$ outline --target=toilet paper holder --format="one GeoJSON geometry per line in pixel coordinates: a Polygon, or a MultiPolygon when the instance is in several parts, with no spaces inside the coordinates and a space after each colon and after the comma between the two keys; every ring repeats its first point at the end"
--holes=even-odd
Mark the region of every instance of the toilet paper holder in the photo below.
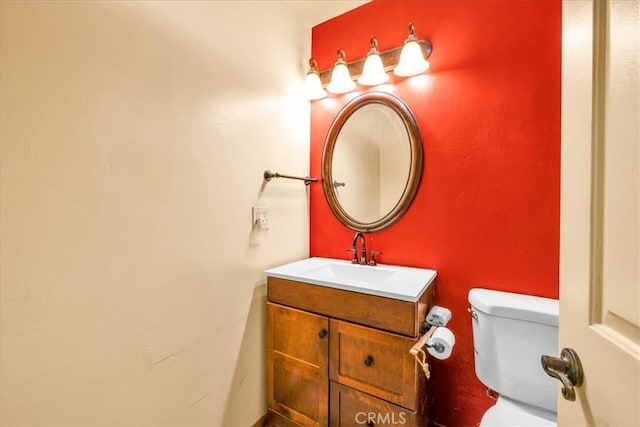
{"type": "Polygon", "coordinates": [[[429,327],[428,331],[419,339],[409,351],[410,354],[413,355],[421,366],[428,380],[430,377],[430,373],[427,356],[427,355],[423,348],[433,348],[436,352],[441,353],[445,350],[444,346],[438,342],[432,344],[428,342],[438,327],[444,327],[451,318],[451,311],[446,308],[438,306],[433,306],[430,310],[425,319],[425,327],[429,327]]]}
{"type": "Polygon", "coordinates": [[[427,346],[428,348],[427,342],[431,337],[435,331],[437,327],[435,326],[431,326],[429,330],[418,340],[410,350],[410,354],[415,355],[419,354],[420,351],[423,351],[423,347],[427,346]]]}

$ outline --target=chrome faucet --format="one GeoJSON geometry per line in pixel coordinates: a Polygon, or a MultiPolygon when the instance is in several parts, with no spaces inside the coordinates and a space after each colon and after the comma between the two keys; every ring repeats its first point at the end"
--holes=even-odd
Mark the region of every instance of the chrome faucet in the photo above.
{"type": "Polygon", "coordinates": [[[367,263],[367,256],[366,243],[365,238],[362,232],[356,232],[353,238],[352,243],[351,251],[353,252],[352,261],[353,264],[357,264],[366,265],[367,263]],[[358,256],[357,243],[359,237],[362,241],[361,248],[361,253],[360,257],[358,256]]]}

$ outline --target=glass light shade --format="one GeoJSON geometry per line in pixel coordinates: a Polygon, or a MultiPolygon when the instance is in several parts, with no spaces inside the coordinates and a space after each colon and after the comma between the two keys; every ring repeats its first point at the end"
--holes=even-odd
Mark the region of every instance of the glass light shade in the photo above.
{"type": "Polygon", "coordinates": [[[327,88],[328,91],[335,94],[341,94],[349,92],[355,89],[356,85],[351,78],[347,65],[342,61],[338,61],[335,65],[332,73],[331,80],[327,88]]]}
{"type": "Polygon", "coordinates": [[[381,84],[386,82],[389,80],[389,76],[385,71],[380,55],[376,53],[370,53],[367,57],[365,61],[362,74],[357,80],[359,84],[366,86],[372,86],[381,84]]]}
{"type": "Polygon", "coordinates": [[[327,96],[327,92],[323,89],[321,81],[318,73],[312,70],[307,75],[305,81],[305,94],[307,98],[311,100],[315,100],[323,98],[327,96]]]}
{"type": "Polygon", "coordinates": [[[421,46],[415,41],[410,40],[405,43],[401,52],[399,62],[394,70],[394,74],[403,77],[407,77],[419,74],[427,70],[430,65],[428,61],[424,59],[424,58],[421,46]]]}

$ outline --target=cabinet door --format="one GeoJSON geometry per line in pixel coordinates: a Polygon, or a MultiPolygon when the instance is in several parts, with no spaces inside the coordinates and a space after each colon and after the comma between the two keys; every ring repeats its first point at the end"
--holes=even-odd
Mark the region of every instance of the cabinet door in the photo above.
{"type": "Polygon", "coordinates": [[[326,426],[328,422],[328,370],[329,322],[327,317],[317,315],[268,302],[267,307],[267,408],[303,426],[326,426]]]}

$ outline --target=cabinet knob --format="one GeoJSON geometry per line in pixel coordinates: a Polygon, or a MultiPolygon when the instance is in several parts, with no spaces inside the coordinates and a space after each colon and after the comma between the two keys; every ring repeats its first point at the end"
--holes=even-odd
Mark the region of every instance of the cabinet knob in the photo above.
{"type": "Polygon", "coordinates": [[[372,421],[368,421],[366,425],[368,427],[374,427],[375,425],[372,421]]]}
{"type": "Polygon", "coordinates": [[[324,338],[327,336],[327,331],[326,329],[322,329],[318,334],[319,338],[323,339],[324,338]]]}
{"type": "Polygon", "coordinates": [[[367,367],[373,366],[372,365],[374,360],[372,356],[370,355],[369,355],[365,358],[364,363],[367,367]]]}

